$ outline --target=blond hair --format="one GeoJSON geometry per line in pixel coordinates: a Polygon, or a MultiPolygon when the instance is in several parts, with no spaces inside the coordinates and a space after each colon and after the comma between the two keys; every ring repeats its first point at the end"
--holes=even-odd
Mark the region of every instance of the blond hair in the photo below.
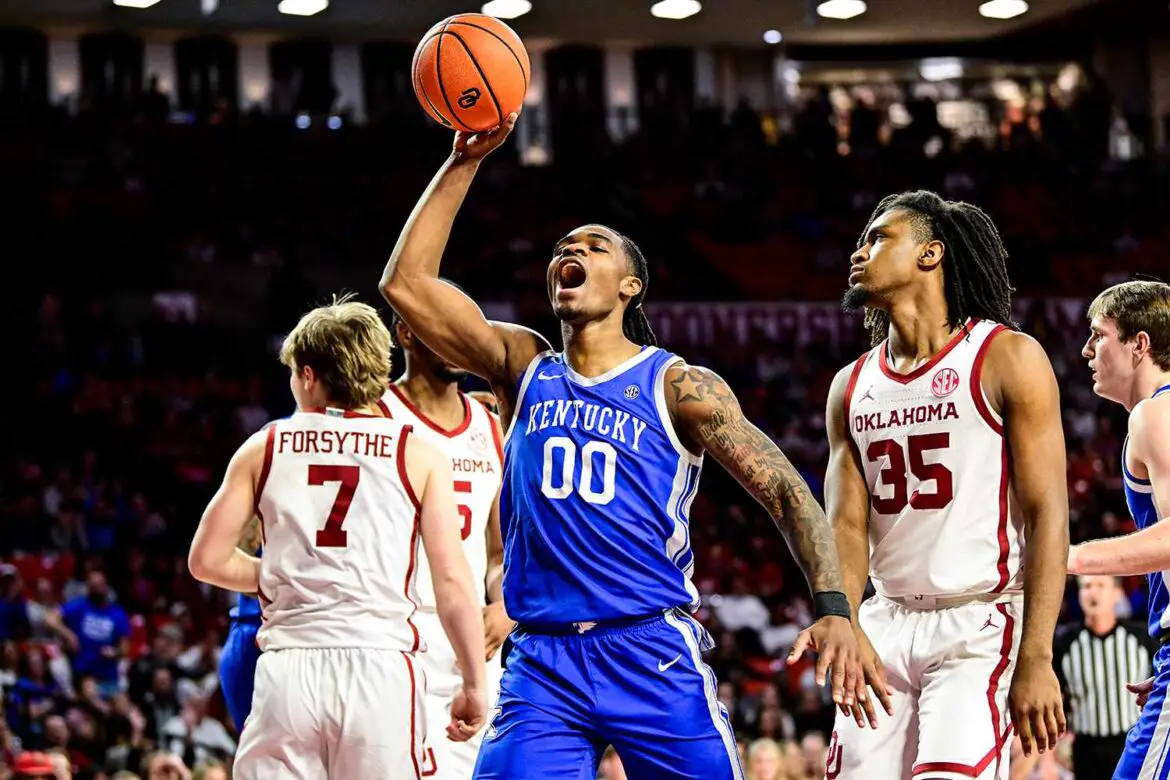
{"type": "Polygon", "coordinates": [[[369,305],[352,300],[351,294],[339,298],[335,296],[332,303],[314,309],[305,314],[284,340],[280,354],[281,363],[295,371],[311,367],[324,388],[329,402],[345,409],[357,409],[373,404],[382,396],[388,384],[391,367],[390,353],[393,343],[388,330],[375,310],[369,305]]]}
{"type": "Polygon", "coordinates": [[[1150,341],[1150,351],[1153,362],[1160,370],[1170,370],[1170,285],[1162,282],[1134,280],[1115,285],[1101,292],[1090,305],[1088,311],[1089,319],[1099,318],[1113,321],[1117,325],[1119,337],[1122,342],[1128,342],[1142,332],[1146,332],[1150,341]]]}

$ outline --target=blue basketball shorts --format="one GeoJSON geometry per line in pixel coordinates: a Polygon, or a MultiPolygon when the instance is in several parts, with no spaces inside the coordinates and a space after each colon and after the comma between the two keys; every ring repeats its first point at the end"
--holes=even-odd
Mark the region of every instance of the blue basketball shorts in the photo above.
{"type": "Polygon", "coordinates": [[[726,711],[717,699],[715,674],[702,662],[701,651],[711,648],[709,634],[687,614],[676,610],[648,618],[555,633],[537,633],[521,627],[514,632],[497,706],[491,713],[473,777],[479,780],[594,780],[602,753],[613,744],[629,777],[641,780],[743,780],[734,734],[726,711]]]}
{"type": "Polygon", "coordinates": [[[1154,656],[1155,682],[1150,696],[1142,711],[1136,724],[1129,730],[1124,751],[1113,776],[1115,780],[1166,780],[1170,775],[1170,700],[1167,695],[1170,684],[1170,644],[1163,644],[1154,656]]]}
{"type": "Polygon", "coordinates": [[[259,619],[251,620],[232,619],[221,655],[219,669],[219,678],[227,709],[235,724],[237,731],[241,730],[251,709],[256,667],[260,652],[255,639],[260,625],[259,619]]]}

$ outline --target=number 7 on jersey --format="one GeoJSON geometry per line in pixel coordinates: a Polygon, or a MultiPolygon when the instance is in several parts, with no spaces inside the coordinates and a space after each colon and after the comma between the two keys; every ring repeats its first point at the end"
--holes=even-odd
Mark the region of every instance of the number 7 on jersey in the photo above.
{"type": "Polygon", "coordinates": [[[342,528],[360,480],[360,467],[354,466],[311,464],[308,468],[308,485],[319,486],[329,482],[340,482],[339,488],[324,528],[318,530],[315,543],[317,547],[347,547],[347,532],[342,528]]]}

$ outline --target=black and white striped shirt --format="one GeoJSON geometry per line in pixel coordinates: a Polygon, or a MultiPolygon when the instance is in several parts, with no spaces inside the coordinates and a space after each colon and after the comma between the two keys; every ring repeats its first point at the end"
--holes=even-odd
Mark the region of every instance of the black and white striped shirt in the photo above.
{"type": "Polygon", "coordinates": [[[1139,625],[1119,622],[1110,633],[1098,636],[1082,623],[1066,627],[1058,636],[1054,648],[1054,667],[1067,697],[1068,725],[1075,734],[1090,737],[1110,737],[1124,735],[1139,717],[1134,695],[1125,690],[1125,684],[1144,680],[1152,674],[1152,659],[1158,646],[1139,625]]]}

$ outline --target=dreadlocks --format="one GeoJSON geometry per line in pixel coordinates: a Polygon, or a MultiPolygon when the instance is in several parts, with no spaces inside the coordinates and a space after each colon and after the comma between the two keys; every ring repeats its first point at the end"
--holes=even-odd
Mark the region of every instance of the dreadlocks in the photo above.
{"type": "MultiPolygon", "coordinates": [[[[863,244],[871,226],[880,214],[896,208],[908,212],[915,240],[921,242],[937,240],[945,246],[943,273],[948,322],[952,329],[957,329],[970,318],[985,319],[1016,328],[1011,316],[1011,295],[1014,291],[1007,274],[1007,252],[997,228],[985,212],[972,204],[960,201],[947,201],[932,191],[918,190],[887,196],[877,205],[865,227],[858,245],[863,244]]],[[[890,321],[888,312],[871,307],[866,309],[865,323],[874,346],[887,337],[890,321]]]]}
{"type": "Polygon", "coordinates": [[[649,346],[657,346],[657,340],[642,306],[647,291],[649,279],[647,262],[639,247],[629,238],[619,233],[619,237],[632,274],[642,281],[641,290],[630,301],[623,315],[623,335],[634,343],[649,346]]]}

